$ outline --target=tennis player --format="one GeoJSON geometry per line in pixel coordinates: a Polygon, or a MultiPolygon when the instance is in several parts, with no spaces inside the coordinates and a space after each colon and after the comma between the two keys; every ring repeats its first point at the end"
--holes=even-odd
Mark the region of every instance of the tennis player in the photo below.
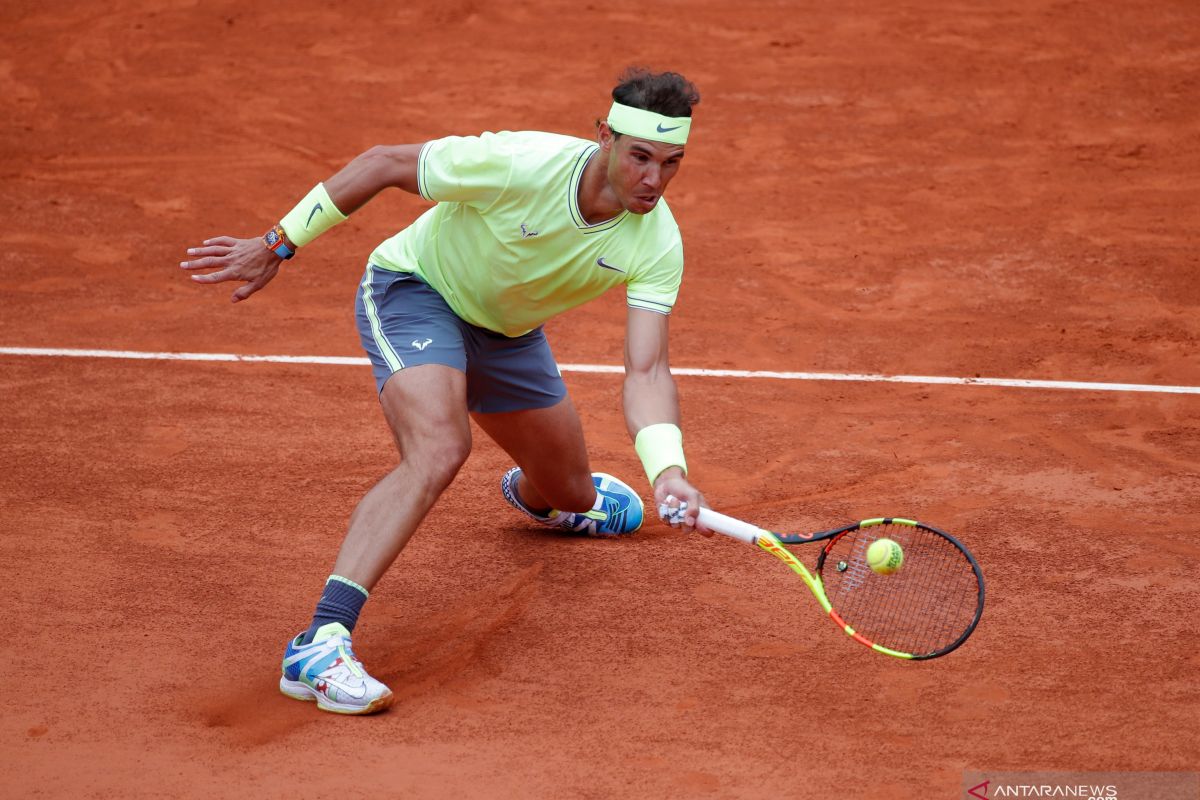
{"type": "Polygon", "coordinates": [[[351,634],[368,595],[466,460],[471,447],[470,417],[516,462],[499,483],[505,501],[543,525],[594,536],[626,536],[641,527],[644,509],[636,490],[611,475],[591,472],[580,422],[541,327],[548,319],[623,284],[627,299],[623,404],[626,423],[664,519],[694,529],[703,497],[687,478],[676,389],[668,367],[668,322],[684,270],[680,232],[662,196],[681,165],[698,93],[680,74],[631,69],[619,80],[607,118],[597,122],[596,142],[545,132],[505,132],[439,139],[420,144],[372,147],[312,191],[261,238],[216,237],[189,251],[184,270],[217,270],[191,276],[196,283],[246,282],[233,293],[233,302],[244,300],[273,280],[283,262],[390,186],[417,194],[436,205],[371,253],[357,296],[357,319],[362,341],[373,365],[381,406],[399,449],[401,463],[361,498],[309,628],[286,645],[280,687],[284,694],[345,715],[380,712],[392,702],[391,690],[368,674],[351,648],[351,634]]]}

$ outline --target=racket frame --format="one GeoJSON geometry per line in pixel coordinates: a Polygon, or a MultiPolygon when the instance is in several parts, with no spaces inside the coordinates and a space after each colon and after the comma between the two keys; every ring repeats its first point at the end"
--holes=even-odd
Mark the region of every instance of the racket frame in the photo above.
{"type": "Polygon", "coordinates": [[[745,543],[754,545],[777,558],[802,579],[833,623],[851,638],[879,653],[906,660],[924,660],[944,655],[956,649],[971,635],[981,618],[985,596],[983,576],[975,558],[959,541],[949,534],[926,524],[904,518],[879,517],[860,521],[843,527],[809,534],[776,534],[743,521],[702,507],[699,513],[699,522],[714,531],[745,543]],[[925,528],[945,538],[954,545],[969,563],[975,575],[978,591],[975,615],[971,622],[954,642],[933,652],[924,654],[912,654],[888,648],[866,639],[844,620],[832,606],[826,594],[821,575],[826,556],[840,536],[855,530],[887,524],[894,524],[925,528]],[[830,540],[819,554],[815,573],[811,572],[784,544],[811,543],[830,540]]]}

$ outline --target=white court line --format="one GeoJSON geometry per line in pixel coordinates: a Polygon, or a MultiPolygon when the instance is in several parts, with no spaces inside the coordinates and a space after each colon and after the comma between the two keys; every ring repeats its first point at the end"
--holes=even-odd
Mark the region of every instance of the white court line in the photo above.
{"type": "MultiPolygon", "coordinates": [[[[967,385],[1089,391],[1160,393],[1200,395],[1200,387],[1164,385],[992,378],[966,378],[934,376],[729,370],[672,367],[672,375],[750,379],[905,383],[931,385],[967,385]]],[[[223,353],[186,353],[40,348],[0,347],[0,355],[54,357],[217,362],[260,362],[304,364],[360,366],[369,365],[368,359],[361,357],[265,355],[243,355],[223,353]]],[[[624,366],[574,364],[559,364],[562,372],[624,374],[624,366]]]]}

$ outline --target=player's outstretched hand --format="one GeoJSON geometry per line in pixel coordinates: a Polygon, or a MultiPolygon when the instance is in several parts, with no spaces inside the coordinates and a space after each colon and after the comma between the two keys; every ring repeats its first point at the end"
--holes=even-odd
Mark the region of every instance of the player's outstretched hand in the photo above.
{"type": "Polygon", "coordinates": [[[682,527],[688,530],[696,530],[708,536],[714,535],[709,529],[698,521],[699,509],[708,505],[702,494],[688,482],[678,467],[672,467],[662,473],[655,483],[655,503],[660,517],[674,527],[682,527]]]}
{"type": "Polygon", "coordinates": [[[202,274],[193,274],[190,279],[198,283],[218,283],[237,279],[246,283],[232,294],[232,302],[236,303],[245,299],[262,288],[274,278],[283,259],[264,246],[261,239],[237,239],[226,235],[204,240],[202,247],[188,249],[187,255],[196,259],[181,262],[180,267],[186,270],[214,269],[218,271],[202,274]]]}

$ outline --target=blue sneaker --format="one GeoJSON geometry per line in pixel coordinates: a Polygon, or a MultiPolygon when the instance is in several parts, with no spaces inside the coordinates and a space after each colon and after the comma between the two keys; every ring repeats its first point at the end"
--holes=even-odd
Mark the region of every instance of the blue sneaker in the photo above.
{"type": "Polygon", "coordinates": [[[291,698],[304,701],[316,701],[319,709],[342,714],[370,714],[386,709],[393,701],[393,694],[385,685],[368,675],[352,650],[349,631],[341,624],[335,622],[319,627],[311,644],[300,644],[304,634],[300,634],[287,645],[282,664],[283,673],[280,680],[280,691],[291,698]]]}
{"type": "Polygon", "coordinates": [[[593,480],[597,493],[597,498],[592,510],[580,513],[552,510],[545,516],[533,512],[520,499],[515,488],[521,469],[514,466],[504,474],[501,483],[501,490],[506,501],[515,508],[541,524],[597,537],[609,537],[631,534],[641,527],[644,517],[644,508],[642,500],[632,488],[618,479],[606,473],[593,473],[593,480]]]}

